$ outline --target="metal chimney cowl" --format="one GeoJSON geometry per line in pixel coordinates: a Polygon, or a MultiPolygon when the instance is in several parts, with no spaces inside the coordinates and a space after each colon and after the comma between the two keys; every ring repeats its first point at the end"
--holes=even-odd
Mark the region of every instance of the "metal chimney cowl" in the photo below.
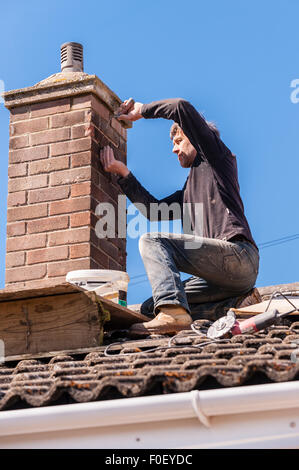
{"type": "Polygon", "coordinates": [[[83,46],[79,43],[73,42],[69,42],[61,45],[61,72],[84,72],[83,61],[83,46]]]}

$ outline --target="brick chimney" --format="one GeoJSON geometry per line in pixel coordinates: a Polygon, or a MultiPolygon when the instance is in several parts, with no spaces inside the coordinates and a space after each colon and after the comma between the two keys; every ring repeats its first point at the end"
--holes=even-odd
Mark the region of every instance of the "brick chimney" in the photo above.
{"type": "MultiPolygon", "coordinates": [[[[100,239],[96,236],[95,227],[97,220],[95,209],[99,202],[111,202],[117,211],[117,202],[120,191],[115,177],[103,172],[99,160],[99,148],[110,143],[117,158],[126,163],[126,124],[122,124],[112,117],[121,101],[97,76],[84,73],[78,62],[72,67],[69,50],[73,42],[61,47],[63,71],[53,75],[34,86],[5,93],[5,105],[10,111],[10,128],[7,213],[7,242],[5,287],[36,288],[64,282],[67,272],[79,269],[126,269],[126,242],[125,238],[100,239]]],[[[76,44],[77,52],[76,58],[83,59],[77,51],[80,45],[76,44]]]]}

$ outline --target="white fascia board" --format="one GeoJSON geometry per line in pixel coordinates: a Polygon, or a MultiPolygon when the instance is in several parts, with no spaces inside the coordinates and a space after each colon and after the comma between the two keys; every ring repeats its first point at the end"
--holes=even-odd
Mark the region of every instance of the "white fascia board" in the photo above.
{"type": "MultiPolygon", "coordinates": [[[[192,434],[197,430],[200,441],[195,445],[194,440],[189,441],[192,447],[206,447],[255,446],[257,441],[261,443],[268,443],[268,435],[273,434],[273,442],[284,440],[287,444],[290,438],[299,443],[299,437],[296,427],[296,421],[299,417],[299,382],[289,382],[201,391],[154,396],[132,398],[53,406],[0,412],[0,447],[7,445],[16,437],[16,442],[27,442],[26,446],[30,447],[30,435],[41,442],[47,442],[46,435],[51,440],[55,434],[69,440],[64,445],[68,447],[76,447],[76,439],[72,440],[71,435],[80,434],[79,447],[84,434],[91,436],[93,432],[106,436],[107,432],[120,435],[119,448],[127,448],[121,444],[126,442],[127,436],[123,429],[145,430],[151,428],[151,445],[162,448],[189,446],[181,433],[192,428],[192,434]],[[181,440],[173,438],[172,445],[168,444],[172,434],[177,432],[180,427],[181,440]],[[294,415],[295,429],[290,426],[294,415]],[[262,432],[261,427],[263,422],[268,424],[262,432]],[[284,423],[286,418],[291,422],[287,425],[284,423]],[[254,437],[255,433],[261,437],[254,437]]],[[[98,442],[89,436],[89,443],[98,442]]],[[[105,448],[104,439],[101,448],[105,448]]]]}

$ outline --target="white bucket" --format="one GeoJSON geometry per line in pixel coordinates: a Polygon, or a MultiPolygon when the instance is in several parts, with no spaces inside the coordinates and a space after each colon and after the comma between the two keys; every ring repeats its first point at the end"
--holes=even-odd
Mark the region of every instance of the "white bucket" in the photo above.
{"type": "Polygon", "coordinates": [[[67,273],[66,277],[66,281],[72,284],[77,285],[89,291],[94,291],[99,295],[119,304],[125,306],[127,305],[127,290],[129,281],[129,277],[127,273],[122,271],[97,269],[93,270],[78,270],[67,273]]]}

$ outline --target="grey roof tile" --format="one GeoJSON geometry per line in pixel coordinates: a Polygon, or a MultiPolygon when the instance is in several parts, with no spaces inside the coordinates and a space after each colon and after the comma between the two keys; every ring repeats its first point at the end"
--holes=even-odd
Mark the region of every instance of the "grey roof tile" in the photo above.
{"type": "MultiPolygon", "coordinates": [[[[174,338],[164,337],[157,337],[131,341],[124,337],[119,342],[111,343],[108,337],[107,345],[84,353],[55,354],[51,357],[41,357],[0,364],[0,410],[28,406],[34,407],[71,402],[81,402],[164,393],[176,393],[208,388],[240,386],[244,384],[289,381],[299,379],[299,363],[292,362],[291,355],[299,346],[291,342],[299,339],[299,322],[295,319],[287,325],[274,326],[255,334],[239,335],[213,342],[191,330],[184,331],[174,338]]],[[[205,320],[196,322],[197,327],[204,332],[209,323],[205,320]]]]}

